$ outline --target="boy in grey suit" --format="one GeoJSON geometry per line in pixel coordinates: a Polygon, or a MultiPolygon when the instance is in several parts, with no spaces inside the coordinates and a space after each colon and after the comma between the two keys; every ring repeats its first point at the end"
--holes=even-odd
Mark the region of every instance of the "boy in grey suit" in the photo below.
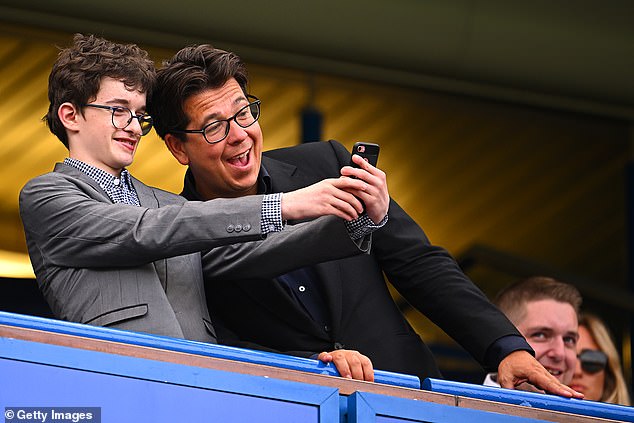
{"type": "Polygon", "coordinates": [[[154,65],[145,51],[134,45],[117,44],[97,37],[77,34],[72,46],[61,51],[49,77],[49,109],[45,119],[50,129],[69,150],[69,156],[51,172],[29,181],[20,193],[20,211],[31,259],[39,285],[55,316],[64,320],[216,343],[216,335],[207,308],[203,286],[202,265],[210,275],[255,275],[265,271],[278,272],[303,262],[357,254],[369,249],[369,235],[375,228],[356,219],[364,208],[355,196],[367,189],[368,183],[341,178],[290,193],[201,202],[188,202],[182,197],[148,186],[131,176],[125,168],[132,163],[140,138],[151,130],[154,121],[146,111],[146,94],[151,91],[156,77],[154,65]],[[284,220],[311,218],[327,216],[300,227],[284,228],[284,220]],[[290,250],[299,263],[288,263],[290,250]],[[234,248],[213,248],[238,243],[234,248]]]}

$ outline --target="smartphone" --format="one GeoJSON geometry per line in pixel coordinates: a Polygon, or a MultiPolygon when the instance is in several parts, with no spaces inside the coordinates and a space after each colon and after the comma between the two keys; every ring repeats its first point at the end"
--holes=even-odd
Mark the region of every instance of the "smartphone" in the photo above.
{"type": "MultiPolygon", "coordinates": [[[[360,156],[364,159],[371,164],[376,167],[378,160],[378,158],[380,147],[378,144],[366,142],[356,142],[353,147],[352,154],[356,154],[360,156]]],[[[353,162],[351,157],[350,166],[355,167],[360,167],[353,162]]]]}

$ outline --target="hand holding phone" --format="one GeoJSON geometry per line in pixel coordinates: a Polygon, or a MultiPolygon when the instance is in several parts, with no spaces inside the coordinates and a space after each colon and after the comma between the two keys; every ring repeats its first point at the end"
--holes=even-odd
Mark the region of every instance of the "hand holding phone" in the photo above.
{"type": "MultiPolygon", "coordinates": [[[[387,214],[389,207],[389,196],[385,173],[379,169],[372,169],[367,171],[367,179],[364,175],[364,181],[368,184],[365,189],[355,194],[364,205],[364,211],[371,220],[376,224],[382,221],[387,214]]],[[[360,156],[370,164],[376,168],[380,148],[378,144],[366,142],[356,142],[353,146],[352,153],[360,156]]],[[[361,167],[353,162],[351,156],[350,166],[358,168],[361,167]]]]}
{"type": "MultiPolygon", "coordinates": [[[[366,142],[356,142],[353,147],[352,154],[356,154],[360,156],[365,160],[371,164],[376,167],[378,161],[378,157],[380,149],[380,147],[378,144],[366,142]]],[[[358,168],[359,166],[353,162],[351,157],[350,166],[358,168]]]]}

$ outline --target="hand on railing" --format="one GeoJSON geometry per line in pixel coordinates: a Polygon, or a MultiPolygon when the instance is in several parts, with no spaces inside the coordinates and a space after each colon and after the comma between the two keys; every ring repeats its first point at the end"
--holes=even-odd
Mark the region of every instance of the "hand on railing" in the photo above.
{"type": "Polygon", "coordinates": [[[372,363],[368,357],[354,350],[339,349],[331,352],[323,352],[319,354],[317,358],[324,363],[332,362],[339,372],[342,377],[370,382],[374,382],[374,372],[372,363]]]}
{"type": "MultiPolygon", "coordinates": [[[[549,393],[569,398],[583,398],[583,394],[578,392],[563,384],[546,370],[531,354],[526,351],[515,351],[504,358],[498,367],[498,371],[497,380],[502,388],[517,389],[522,385],[530,384],[539,390],[549,393]]],[[[527,390],[524,385],[523,390],[527,390]]]]}

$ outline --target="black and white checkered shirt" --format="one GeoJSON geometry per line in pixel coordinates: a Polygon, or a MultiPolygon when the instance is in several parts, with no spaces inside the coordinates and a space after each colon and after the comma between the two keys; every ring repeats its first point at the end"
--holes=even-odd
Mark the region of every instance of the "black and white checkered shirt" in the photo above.
{"type": "Polygon", "coordinates": [[[96,181],[114,203],[119,203],[140,206],[138,196],[132,184],[130,173],[125,168],[121,173],[120,177],[116,177],[105,171],[73,158],[65,158],[64,163],[74,167],[83,172],[91,178],[96,181]]]}
{"type": "Polygon", "coordinates": [[[387,223],[388,219],[388,214],[377,224],[372,221],[367,214],[364,213],[356,219],[352,221],[346,221],[345,224],[347,230],[351,238],[354,240],[360,239],[369,234],[382,227],[387,223]]]}
{"type": "Polygon", "coordinates": [[[282,221],[281,204],[282,193],[275,193],[264,195],[262,205],[262,210],[261,229],[263,234],[267,234],[271,232],[278,232],[284,229],[284,222],[282,221]]]}

